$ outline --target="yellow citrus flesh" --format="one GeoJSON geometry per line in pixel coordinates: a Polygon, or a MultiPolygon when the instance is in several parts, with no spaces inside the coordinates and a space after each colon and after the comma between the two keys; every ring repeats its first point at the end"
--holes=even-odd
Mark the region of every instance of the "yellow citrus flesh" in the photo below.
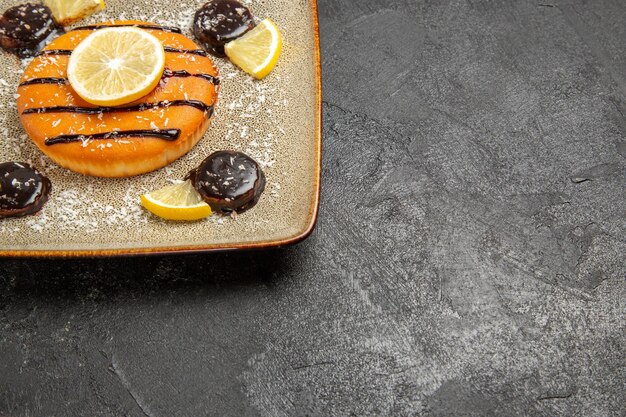
{"type": "Polygon", "coordinates": [[[226,44],[224,48],[227,56],[232,62],[244,71],[258,79],[262,79],[272,71],[278,61],[282,48],[282,36],[277,26],[270,19],[265,19],[253,29],[237,39],[226,44]]]}
{"type": "Polygon", "coordinates": [[[210,207],[207,203],[203,202],[201,197],[194,188],[190,180],[168,186],[148,193],[141,196],[142,205],[150,212],[162,218],[170,220],[186,220],[190,221],[197,220],[210,216],[212,212],[210,207]]]}
{"type": "Polygon", "coordinates": [[[81,42],[71,54],[68,66],[68,77],[71,87],[86,101],[95,105],[114,106],[129,103],[142,97],[154,89],[160,81],[165,65],[165,54],[163,46],[157,38],[146,31],[133,27],[113,27],[95,31],[81,42]]]}
{"type": "Polygon", "coordinates": [[[105,4],[103,0],[44,0],[44,4],[50,8],[56,22],[64,26],[69,25],[105,8],[105,4]]]}

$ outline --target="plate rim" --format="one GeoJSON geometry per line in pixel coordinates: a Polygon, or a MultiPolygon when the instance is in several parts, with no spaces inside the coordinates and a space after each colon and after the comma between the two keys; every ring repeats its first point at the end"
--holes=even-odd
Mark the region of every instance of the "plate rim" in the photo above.
{"type": "Polygon", "coordinates": [[[304,228],[289,236],[283,238],[253,242],[183,245],[136,248],[120,248],[56,250],[44,249],[14,249],[0,250],[0,258],[77,258],[100,257],[133,256],[179,254],[210,253],[228,251],[276,248],[296,244],[308,238],[314,230],[317,222],[320,202],[321,186],[322,138],[322,79],[320,45],[319,22],[317,0],[310,0],[313,36],[315,76],[315,124],[315,172],[314,176],[313,199],[304,228]]]}

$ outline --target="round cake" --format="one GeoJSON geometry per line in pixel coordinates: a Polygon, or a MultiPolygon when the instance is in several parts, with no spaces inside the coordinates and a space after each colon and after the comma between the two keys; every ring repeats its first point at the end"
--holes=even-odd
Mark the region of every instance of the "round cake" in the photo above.
{"type": "Polygon", "coordinates": [[[167,165],[186,153],[198,142],[208,127],[216,105],[219,89],[218,70],[206,53],[191,40],[180,33],[180,29],[136,21],[120,21],[77,28],[56,39],[37,55],[25,71],[18,88],[17,109],[24,128],[35,144],[55,162],[61,166],[83,174],[104,177],[127,177],[152,171],[167,165]],[[67,80],[67,66],[72,51],[81,41],[95,30],[110,26],[136,26],[149,32],[162,42],[166,57],[163,75],[157,87],[139,100],[122,106],[110,107],[97,106],[86,102],[76,94],[67,80]]]}

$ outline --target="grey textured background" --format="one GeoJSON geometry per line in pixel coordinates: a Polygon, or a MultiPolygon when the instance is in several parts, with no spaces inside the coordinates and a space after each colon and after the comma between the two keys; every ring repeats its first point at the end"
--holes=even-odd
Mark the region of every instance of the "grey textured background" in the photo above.
{"type": "Polygon", "coordinates": [[[324,153],[322,206],[317,230],[305,243],[280,250],[248,253],[95,260],[0,260],[0,416],[349,416],[388,415],[399,416],[624,416],[626,376],[624,318],[626,147],[626,2],[619,0],[520,0],[360,0],[319,0],[324,82],[324,153]]]}

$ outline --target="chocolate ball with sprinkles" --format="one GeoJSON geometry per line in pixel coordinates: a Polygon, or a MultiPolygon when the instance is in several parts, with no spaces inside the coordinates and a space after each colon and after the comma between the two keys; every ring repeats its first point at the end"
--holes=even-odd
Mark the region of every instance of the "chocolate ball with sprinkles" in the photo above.
{"type": "Polygon", "coordinates": [[[229,42],[238,38],[256,26],[252,15],[248,8],[239,2],[234,0],[212,0],[201,7],[195,14],[193,26],[193,34],[206,50],[218,56],[225,56],[224,49],[224,45],[229,42]]]}
{"type": "Polygon", "coordinates": [[[0,218],[24,216],[34,214],[41,210],[48,199],[51,188],[51,184],[48,178],[43,175],[30,165],[26,163],[16,162],[5,162],[0,164],[0,218]]]}
{"type": "Polygon", "coordinates": [[[192,171],[189,176],[194,186],[205,202],[209,204],[214,211],[220,211],[225,214],[235,212],[240,213],[253,207],[258,201],[265,188],[265,176],[257,162],[246,154],[235,151],[224,150],[215,152],[205,159],[196,170],[192,171]]]}
{"type": "Polygon", "coordinates": [[[28,3],[8,8],[0,18],[0,47],[23,58],[33,56],[50,40],[64,33],[64,29],[55,22],[51,11],[48,7],[41,5],[28,3]]]}

